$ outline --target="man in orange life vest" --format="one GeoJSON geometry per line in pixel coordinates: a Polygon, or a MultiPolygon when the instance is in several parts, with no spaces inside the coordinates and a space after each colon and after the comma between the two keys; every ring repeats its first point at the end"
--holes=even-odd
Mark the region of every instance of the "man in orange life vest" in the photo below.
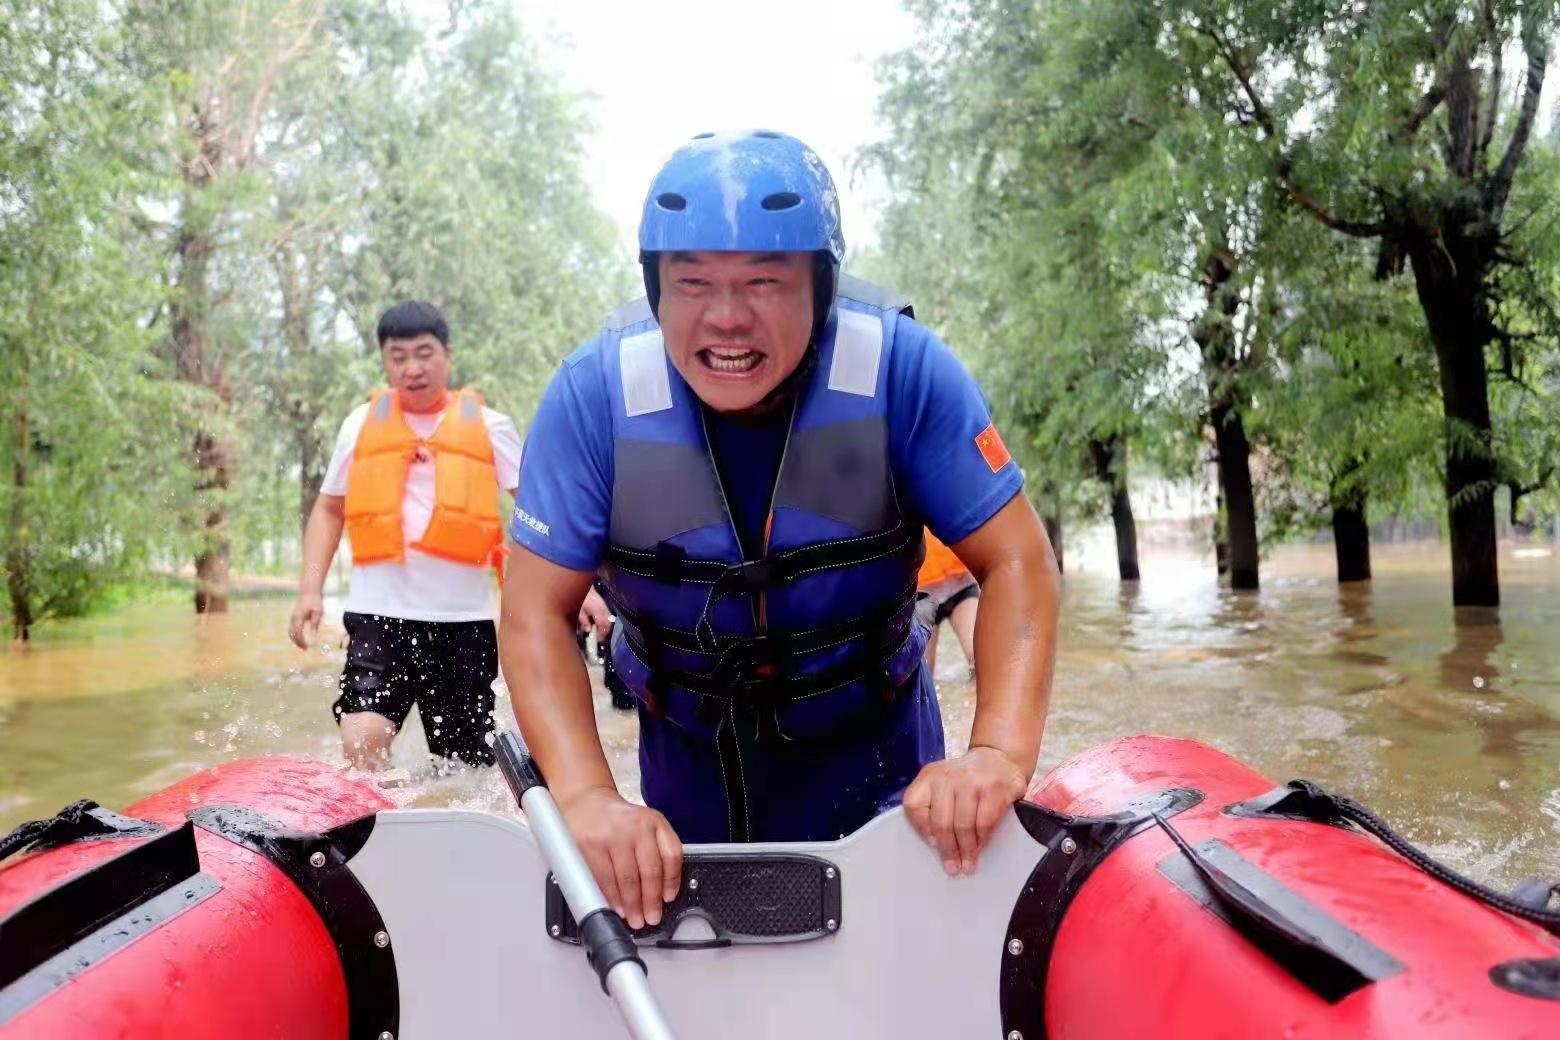
{"type": "Polygon", "coordinates": [[[378,323],[377,336],[388,387],[376,391],[344,421],[304,536],[301,589],[290,619],[289,636],[303,649],[320,626],[323,582],[345,528],[355,564],[343,616],[350,643],[334,709],[347,758],[358,767],[371,768],[385,762],[393,738],[416,702],[432,754],[476,765],[491,764],[496,655],[494,573],[505,552],[498,507],[499,490],[514,492],[522,446],[511,419],[485,406],[475,390],[449,391],[451,356],[447,323],[433,304],[407,300],[388,309],[378,323]]]}
{"type": "Polygon", "coordinates": [[[929,629],[925,658],[927,669],[935,675],[939,624],[945,620],[949,622],[959,642],[973,678],[974,671],[974,629],[976,617],[976,605],[980,591],[979,584],[958,556],[929,530],[925,532],[926,554],[918,575],[916,615],[929,629]]]}

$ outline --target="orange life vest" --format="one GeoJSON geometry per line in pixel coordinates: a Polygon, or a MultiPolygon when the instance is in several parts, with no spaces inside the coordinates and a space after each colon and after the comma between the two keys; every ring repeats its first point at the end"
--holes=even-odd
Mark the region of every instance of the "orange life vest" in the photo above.
{"type": "Polygon", "coordinates": [[[383,389],[372,394],[368,413],[355,445],[345,501],[345,522],[356,564],[405,561],[402,505],[408,470],[421,447],[432,451],[435,469],[435,505],[426,532],[411,547],[429,554],[468,565],[500,567],[504,546],[497,500],[498,483],[491,440],[482,416],[483,398],[472,389],[453,394],[432,436],[425,443],[406,421],[396,391],[383,389]]]}
{"type": "Polygon", "coordinates": [[[968,573],[968,569],[949,547],[936,538],[928,528],[924,533],[926,545],[926,555],[918,575],[918,587],[925,588],[949,577],[960,574],[968,573]]]}

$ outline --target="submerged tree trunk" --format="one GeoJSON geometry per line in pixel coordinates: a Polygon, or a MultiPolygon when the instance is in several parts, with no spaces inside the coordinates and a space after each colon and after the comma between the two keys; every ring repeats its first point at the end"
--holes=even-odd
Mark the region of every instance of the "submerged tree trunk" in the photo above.
{"type": "Polygon", "coordinates": [[[9,521],[10,527],[6,565],[8,596],[13,638],[26,643],[30,638],[30,628],[34,621],[30,575],[27,566],[26,544],[27,538],[25,505],[24,500],[28,474],[27,461],[30,444],[29,420],[26,413],[19,411],[15,417],[16,438],[11,477],[11,505],[9,521]]]}
{"type": "Polygon", "coordinates": [[[228,611],[230,545],[226,498],[231,482],[232,447],[217,431],[222,424],[218,412],[232,401],[222,364],[210,340],[208,324],[210,309],[209,266],[214,245],[211,230],[194,213],[203,204],[188,193],[184,202],[184,225],[175,246],[180,268],[172,310],[172,350],[180,379],[211,392],[211,402],[198,418],[191,451],[196,472],[198,526],[194,560],[196,586],[194,600],[196,613],[222,613],[228,611]]]}
{"type": "Polygon", "coordinates": [[[195,557],[195,609],[198,614],[227,612],[229,608],[230,566],[230,539],[227,523],[226,493],[230,486],[231,470],[228,446],[209,434],[202,432],[196,436],[195,458],[199,477],[197,491],[202,503],[203,515],[198,548],[195,557]]]}
{"type": "Polygon", "coordinates": [[[1371,571],[1369,529],[1366,519],[1363,502],[1334,506],[1332,520],[1337,566],[1337,580],[1341,583],[1369,581],[1372,576],[1371,571]]]}
{"type": "Polygon", "coordinates": [[[1358,472],[1363,464],[1359,457],[1348,461],[1333,478],[1330,496],[1338,582],[1343,583],[1371,580],[1370,536],[1366,513],[1367,495],[1351,478],[1358,472]]]}
{"type": "Polygon", "coordinates": [[[1255,499],[1249,464],[1250,448],[1240,413],[1233,405],[1222,403],[1209,410],[1217,444],[1219,477],[1224,496],[1228,543],[1230,585],[1235,590],[1254,590],[1259,588],[1259,545],[1257,535],[1255,499]]]}
{"type": "Polygon", "coordinates": [[[1135,523],[1126,480],[1126,445],[1117,435],[1104,440],[1092,439],[1089,446],[1097,477],[1104,483],[1110,494],[1112,519],[1115,533],[1119,575],[1122,581],[1140,580],[1135,523]]]}
{"type": "Polygon", "coordinates": [[[1057,562],[1058,572],[1064,571],[1064,559],[1062,535],[1062,523],[1060,515],[1048,515],[1043,516],[1043,523],[1057,562]]]}
{"type": "Polygon", "coordinates": [[[1215,476],[1215,508],[1213,516],[1213,528],[1212,533],[1217,576],[1222,579],[1228,575],[1230,554],[1225,515],[1223,487],[1215,476]]]}
{"type": "Polygon", "coordinates": [[[1232,589],[1253,590],[1259,587],[1259,551],[1256,523],[1256,509],[1249,462],[1250,446],[1243,422],[1237,383],[1238,366],[1233,320],[1241,301],[1230,283],[1235,271],[1236,258],[1226,250],[1220,250],[1207,260],[1204,285],[1208,308],[1193,335],[1202,352],[1209,397],[1209,420],[1215,436],[1219,482],[1229,550],[1228,572],[1232,589]]]}
{"type": "Polygon", "coordinates": [[[1445,481],[1452,560],[1453,606],[1498,606],[1500,601],[1497,557],[1495,497],[1497,468],[1492,439],[1485,350],[1493,332],[1486,317],[1480,244],[1461,236],[1450,238],[1443,234],[1431,241],[1413,240],[1409,250],[1418,294],[1437,356],[1445,423],[1445,481]]]}

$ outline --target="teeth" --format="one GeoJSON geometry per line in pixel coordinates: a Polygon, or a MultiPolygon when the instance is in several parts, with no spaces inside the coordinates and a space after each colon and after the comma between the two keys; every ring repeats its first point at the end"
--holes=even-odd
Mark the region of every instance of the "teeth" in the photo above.
{"type": "Polygon", "coordinates": [[[755,367],[762,358],[757,352],[749,350],[735,353],[721,353],[714,350],[705,350],[704,355],[706,363],[712,370],[727,373],[740,373],[748,371],[755,367]]]}

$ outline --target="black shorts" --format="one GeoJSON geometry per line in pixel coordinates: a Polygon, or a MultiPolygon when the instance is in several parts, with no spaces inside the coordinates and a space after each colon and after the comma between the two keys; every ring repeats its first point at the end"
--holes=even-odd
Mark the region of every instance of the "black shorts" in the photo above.
{"type": "Polygon", "coordinates": [[[343,714],[374,712],[389,719],[399,730],[414,704],[418,706],[430,753],[478,765],[493,765],[494,755],[490,740],[494,730],[495,697],[491,684],[498,674],[495,627],[492,621],[437,622],[409,620],[350,612],[342,616],[349,640],[345,666],[339,684],[341,694],[331,707],[338,722],[343,714]]]}
{"type": "Polygon", "coordinates": [[[917,592],[916,615],[929,629],[934,629],[951,616],[955,608],[966,600],[979,598],[979,586],[971,574],[963,573],[945,578],[917,592]]]}

